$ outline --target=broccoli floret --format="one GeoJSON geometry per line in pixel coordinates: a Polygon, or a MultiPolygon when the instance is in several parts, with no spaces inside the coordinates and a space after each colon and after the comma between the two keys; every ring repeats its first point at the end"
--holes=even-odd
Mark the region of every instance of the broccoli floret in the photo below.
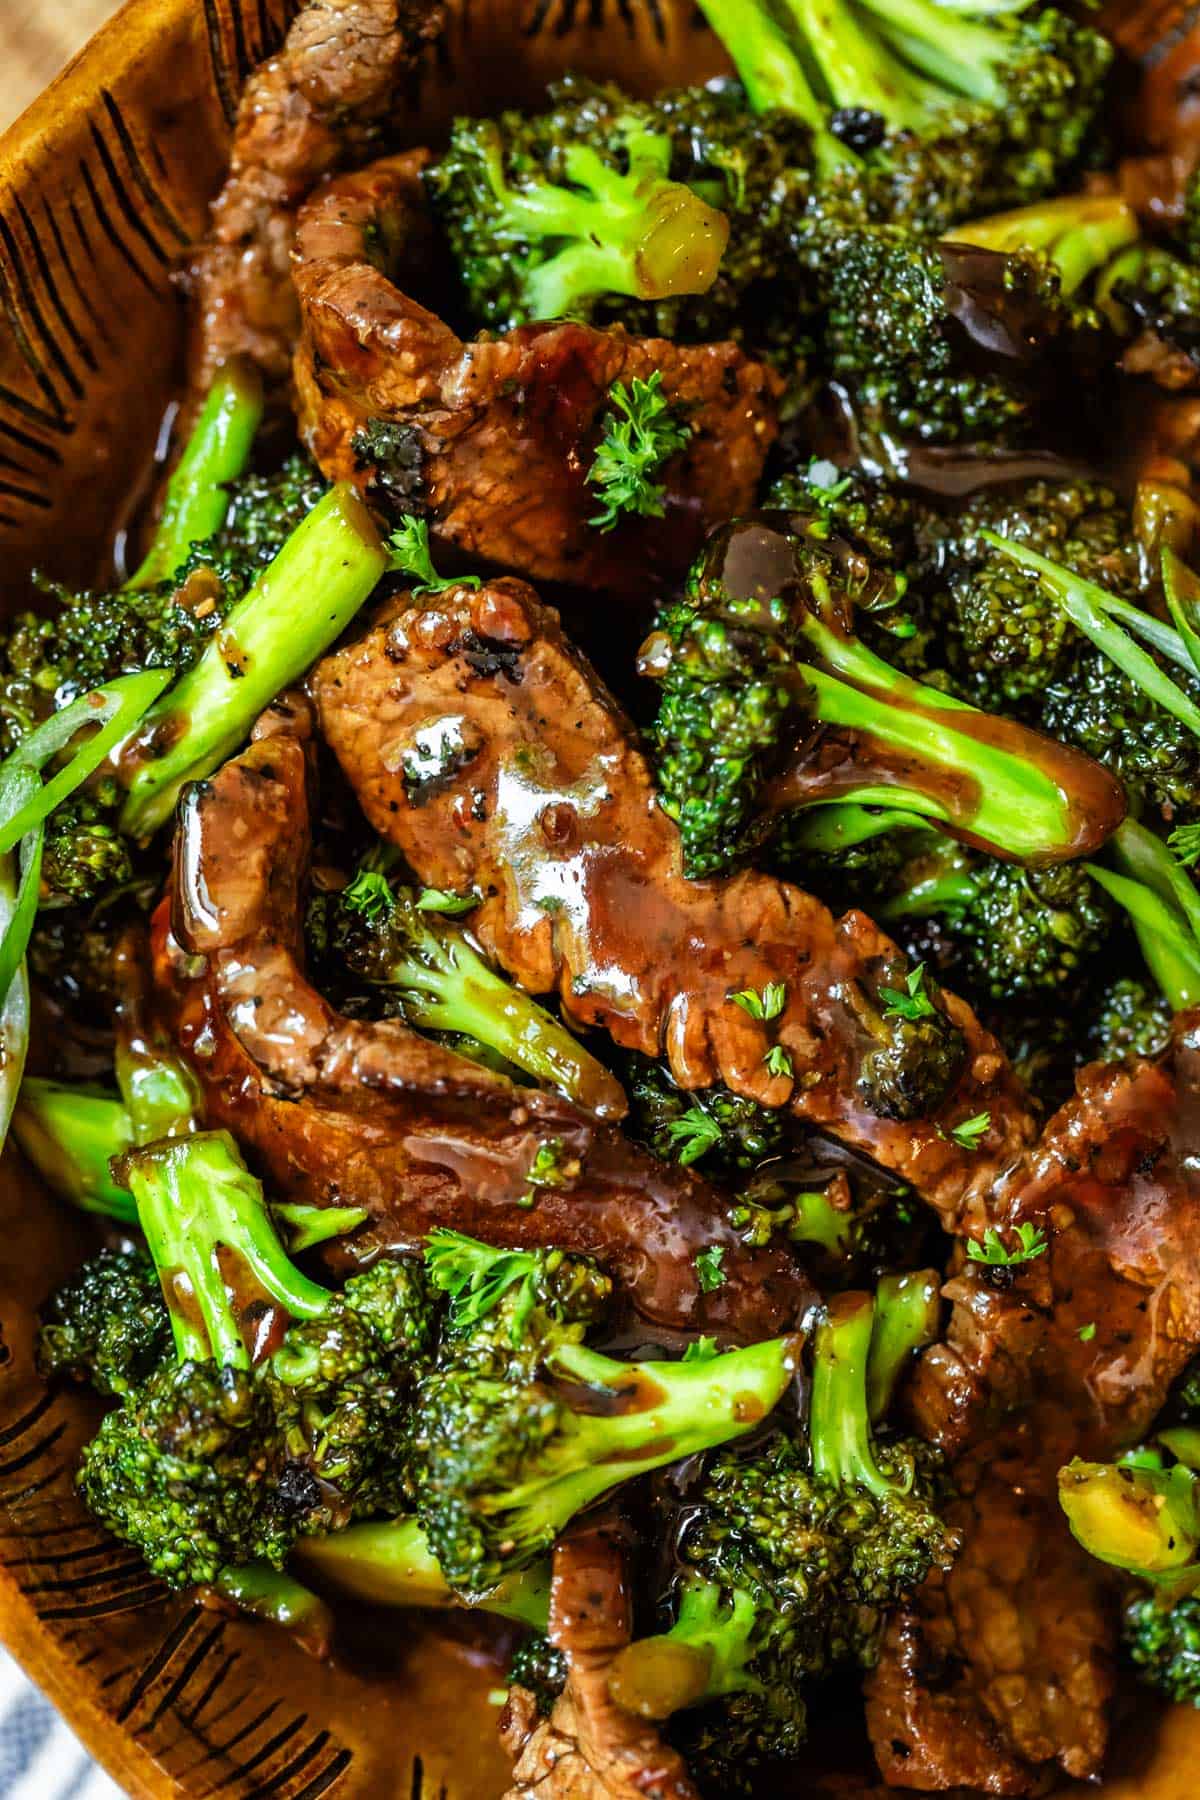
{"type": "Polygon", "coordinates": [[[448,148],[429,174],[430,187],[473,313],[480,322],[503,329],[530,320],[587,315],[590,303],[603,294],[656,302],[680,294],[702,294],[713,284],[730,230],[724,214],[687,185],[671,178],[673,139],[648,106],[587,89],[577,96],[561,96],[555,111],[537,117],[508,111],[496,119],[456,119],[448,148]],[[585,121],[570,118],[583,106],[585,121]]]}
{"type": "Polygon", "coordinates": [[[1113,910],[1079,863],[1065,863],[1038,869],[974,855],[935,839],[905,866],[893,895],[876,909],[883,920],[940,917],[968,988],[993,998],[1058,990],[1078,979],[1079,969],[1103,949],[1112,929],[1113,910]]]}
{"type": "Polygon", "coordinates": [[[853,543],[832,534],[822,511],[808,517],[793,511],[738,521],[716,533],[691,573],[685,600],[666,608],[642,653],[642,669],[662,685],[659,714],[650,732],[662,807],[680,826],[685,869],[692,877],[722,872],[760,846],[778,813],[831,799],[868,800],[947,824],[1000,854],[1020,860],[1056,861],[1080,853],[1083,833],[1105,829],[1100,814],[1120,812],[1116,785],[1081,762],[1078,793],[1066,791],[1043,739],[1011,725],[1002,733],[973,733],[962,702],[908,677],[876,655],[847,625],[850,604],[886,609],[902,590],[892,571],[874,569],[853,543]],[[903,757],[904,785],[883,784],[867,766],[858,788],[848,788],[833,748],[843,733],[848,746],[865,736],[875,754],[903,757]],[[826,727],[811,768],[802,752],[817,726],[826,727]]]}
{"type": "Polygon", "coordinates": [[[289,456],[277,469],[266,473],[251,471],[227,485],[228,504],[224,524],[202,548],[216,560],[223,558],[238,565],[242,588],[248,587],[257,572],[270,564],[288,538],[328,491],[328,483],[308,457],[298,452],[289,456]]]}
{"type": "Polygon", "coordinates": [[[372,418],[352,436],[351,445],[356,471],[371,471],[365,490],[366,496],[373,506],[393,517],[423,516],[426,510],[427,494],[424,472],[425,451],[417,428],[382,418],[372,418]]]}
{"type": "Polygon", "coordinates": [[[131,881],[135,872],[129,846],[120,835],[115,822],[122,796],[118,784],[109,777],[57,806],[48,819],[42,857],[40,902],[43,906],[86,903],[131,881]]]}
{"type": "Polygon", "coordinates": [[[777,1434],[750,1451],[727,1450],[712,1459],[702,1484],[690,1491],[679,1555],[686,1571],[670,1600],[675,1623],[661,1636],[637,1641],[619,1656],[610,1679],[614,1697],[628,1710],[655,1718],[698,1708],[674,1726],[697,1773],[719,1793],[743,1792],[750,1771],[764,1762],[794,1757],[805,1735],[804,1685],[848,1660],[869,1667],[875,1659],[883,1614],[935,1566],[949,1567],[958,1541],[936,1514],[941,1475],[937,1456],[924,1443],[872,1433],[872,1359],[880,1398],[888,1396],[897,1361],[928,1338],[927,1304],[912,1309],[910,1290],[890,1284],[879,1296],[848,1292],[834,1300],[815,1337],[808,1447],[777,1434]]]}
{"type": "Polygon", "coordinates": [[[1148,333],[1158,346],[1143,360],[1135,353],[1126,357],[1124,367],[1134,374],[1150,369],[1162,384],[1172,388],[1193,387],[1200,378],[1200,269],[1157,246],[1137,244],[1115,259],[1103,276],[1098,296],[1108,318],[1127,336],[1148,333]],[[1163,366],[1162,349],[1174,353],[1170,366],[1163,366]]]}
{"type": "Polygon", "coordinates": [[[508,1673],[509,1685],[521,1687],[534,1696],[540,1715],[548,1716],[565,1684],[568,1672],[565,1658],[544,1633],[534,1633],[518,1645],[512,1656],[508,1673]]]}
{"type": "Polygon", "coordinates": [[[1177,1704],[1200,1706],[1200,1596],[1186,1595],[1165,1606],[1154,1594],[1131,1597],[1123,1610],[1121,1646],[1141,1681],[1177,1704]]]}
{"type": "Polygon", "coordinates": [[[552,1249],[501,1250],[447,1228],[431,1232],[424,1257],[430,1285],[451,1298],[442,1341],[450,1347],[456,1366],[469,1366],[499,1377],[533,1373],[548,1349],[559,1344],[580,1344],[589,1330],[603,1320],[613,1296],[612,1280],[589,1258],[552,1249]]]}
{"type": "MultiPolygon", "coordinates": [[[[538,1274],[533,1274],[532,1298],[523,1268],[517,1280],[508,1279],[510,1252],[494,1251],[495,1281],[475,1245],[468,1295],[471,1327],[446,1339],[435,1370],[420,1385],[411,1437],[418,1515],[447,1579],[469,1599],[540,1558],[574,1515],[623,1481],[742,1434],[770,1411],[783,1392],[794,1368],[794,1341],[781,1338],[708,1361],[626,1364],[590,1350],[578,1341],[578,1326],[555,1320],[552,1309],[538,1304],[538,1274]],[[507,1294],[516,1308],[499,1337],[478,1328],[507,1294]]],[[[558,1261],[575,1286],[574,1257],[558,1261]]]]}
{"type": "Polygon", "coordinates": [[[962,1032],[937,1003],[937,985],[921,965],[906,973],[901,967],[885,971],[873,993],[860,983],[848,997],[866,1041],[856,1086],[865,1105],[879,1117],[901,1121],[935,1114],[953,1089],[965,1065],[966,1047],[962,1032]]]}
{"type": "MultiPolygon", "coordinates": [[[[666,295],[638,298],[628,283],[611,291],[575,292],[571,312],[601,325],[615,319],[637,334],[693,341],[748,337],[757,347],[790,355],[797,335],[790,235],[793,216],[808,187],[809,141],[805,125],[784,112],[761,118],[747,110],[743,89],[731,80],[661,94],[648,101],[633,101],[616,87],[571,77],[550,87],[551,109],[538,117],[503,115],[487,133],[500,132],[514,173],[557,183],[569,178],[564,161],[569,147],[583,146],[625,178],[630,168],[629,134],[666,149],[666,175],[728,220],[729,238],[714,277],[703,291],[675,287],[666,295]]],[[[444,162],[430,175],[435,198],[465,280],[469,307],[479,324],[508,325],[530,317],[530,301],[506,244],[497,242],[491,193],[479,208],[478,126],[462,128],[444,162]]]]}
{"type": "Polygon", "coordinates": [[[1031,14],[977,17],[927,0],[874,0],[862,7],[840,0],[818,6],[796,0],[777,10],[758,0],[702,0],[702,9],[734,60],[754,109],[790,111],[811,125],[817,162],[828,180],[855,174],[875,192],[876,204],[937,232],[972,214],[1020,204],[1059,188],[1086,149],[1114,53],[1105,38],[1048,7],[1031,14]]]}
{"type": "Polygon", "coordinates": [[[987,530],[1034,549],[1077,574],[1133,602],[1146,591],[1151,570],[1138,541],[1130,511],[1108,487],[1083,481],[1052,485],[1041,481],[982,493],[952,512],[921,509],[916,522],[911,602],[936,636],[960,691],[977,705],[1009,710],[1031,703],[1030,717],[1036,720],[1044,689],[1081,667],[1081,683],[1087,686],[1102,663],[1062,607],[1032,572],[1016,567],[982,536],[987,530]]]}
{"type": "Polygon", "coordinates": [[[382,1259],[331,1294],[292,1265],[275,1233],[262,1190],[224,1132],[191,1132],[130,1150],[122,1166],[151,1255],[120,1294],[108,1265],[91,1266],[52,1308],[42,1354],[57,1367],[83,1366],[124,1396],[84,1454],[79,1483],[90,1509],[117,1534],[137,1547],[153,1570],[174,1585],[211,1582],[224,1565],[258,1559],[278,1568],[297,1535],[336,1528],[358,1513],[397,1508],[407,1496],[405,1428],[416,1376],[431,1358],[435,1310],[418,1267],[398,1259],[382,1259]],[[141,1380],[148,1353],[112,1378],[121,1349],[117,1321],[124,1317],[134,1350],[153,1327],[175,1350],[141,1380]],[[112,1293],[112,1333],[74,1359],[60,1324],[70,1324],[78,1341],[91,1328],[83,1298],[112,1293]],[[258,1336],[274,1305],[292,1320],[277,1347],[264,1356],[258,1336]],[[148,1266],[160,1283],[157,1326],[148,1290],[148,1266]]]}
{"type": "Polygon", "coordinates": [[[464,930],[449,921],[445,914],[469,912],[474,899],[390,885],[386,876],[368,861],[332,907],[318,916],[327,960],[333,957],[356,976],[385,991],[403,1017],[418,1029],[450,1034],[469,1055],[477,1045],[497,1055],[514,1068],[554,1086],[601,1116],[619,1116],[625,1109],[620,1085],[556,1018],[490,968],[464,930]]]}
{"type": "MultiPolygon", "coordinates": [[[[1131,677],[1098,654],[1084,652],[1064,677],[1046,684],[1038,722],[1049,734],[1077,745],[1114,772],[1133,796],[1141,798],[1146,805],[1170,816],[1193,812],[1200,787],[1200,745],[1191,729],[1158,706],[1131,677]]],[[[1170,677],[1195,705],[1200,706],[1200,680],[1176,669],[1170,677]]]]}
{"type": "Polygon", "coordinates": [[[173,1586],[212,1583],[225,1566],[260,1559],[281,1567],[297,1530],[289,1512],[289,1491],[277,1472],[278,1447],[269,1400],[248,1369],[207,1362],[166,1362],[104,1418],[98,1435],[83,1450],[78,1483],[87,1506],[110,1531],[136,1547],[152,1571],[173,1586]]]}
{"type": "Polygon", "coordinates": [[[728,1176],[743,1175],[784,1148],[788,1137],[787,1121],[778,1109],[768,1109],[721,1086],[689,1092],[677,1088],[666,1065],[640,1055],[632,1055],[627,1064],[626,1085],[631,1109],[633,1134],[660,1158],[687,1166],[697,1165],[707,1173],[728,1176]]]}
{"type": "Polygon", "coordinates": [[[1127,1596],[1122,1627],[1122,1646],[1140,1680],[1176,1702],[1200,1705],[1200,1608],[1194,1591],[1200,1574],[1200,1480],[1187,1461],[1169,1459],[1173,1449],[1194,1460],[1194,1432],[1166,1430],[1161,1437],[1169,1452],[1155,1446],[1141,1448],[1116,1463],[1100,1464],[1075,1460],[1059,1472],[1059,1500],[1074,1536],[1091,1555],[1133,1577],[1136,1584],[1127,1596]]]}
{"type": "Polygon", "coordinates": [[[1089,1052],[1098,1060],[1105,1061],[1156,1056],[1165,1049],[1170,1039],[1172,1013],[1168,1002],[1146,982],[1132,977],[1121,977],[1103,992],[1089,1029],[1089,1052]]]}
{"type": "Polygon", "coordinates": [[[155,1266],[145,1253],[103,1251],[58,1290],[42,1314],[38,1343],[38,1369],[45,1379],[63,1373],[78,1381],[88,1381],[101,1395],[123,1395],[144,1380],[167,1355],[171,1342],[170,1327],[155,1266]]]}

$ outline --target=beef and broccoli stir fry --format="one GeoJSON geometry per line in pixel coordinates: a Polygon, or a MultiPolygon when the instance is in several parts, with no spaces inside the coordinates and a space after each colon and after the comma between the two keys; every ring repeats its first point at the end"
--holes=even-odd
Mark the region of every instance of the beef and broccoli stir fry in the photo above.
{"type": "Polygon", "coordinates": [[[649,98],[574,75],[530,111],[457,119],[443,144],[396,149],[389,126],[439,9],[413,0],[329,1],[301,11],[283,51],[248,82],[228,182],[191,270],[194,384],[140,556],[85,593],[40,578],[0,644],[0,1099],[5,1127],[58,1197],[95,1215],[99,1252],[45,1303],[38,1355],[46,1378],[89,1383],[108,1403],[77,1475],[86,1506],[168,1586],[206,1589],[338,1655],[339,1612],[360,1602],[470,1614],[497,1663],[512,1800],[675,1800],[802,1791],[826,1716],[844,1720],[845,1763],[894,1788],[1023,1795],[1102,1774],[1125,1692],[1200,1705],[1200,295],[1200,137],[1183,101],[1140,142],[1127,68],[1091,17],[1030,0],[700,0],[733,73],[649,98]]]}

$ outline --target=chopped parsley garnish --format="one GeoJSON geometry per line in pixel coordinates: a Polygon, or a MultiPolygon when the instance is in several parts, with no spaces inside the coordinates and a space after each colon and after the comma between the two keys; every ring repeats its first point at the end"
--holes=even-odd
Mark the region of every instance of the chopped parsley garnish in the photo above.
{"type": "Polygon", "coordinates": [[[371,925],[377,925],[393,911],[394,899],[388,880],[382,873],[372,870],[361,870],[343,892],[342,903],[352,911],[359,914],[371,925]]]}
{"type": "Polygon", "coordinates": [[[697,1106],[691,1108],[676,1120],[671,1121],[667,1128],[667,1135],[676,1152],[675,1161],[684,1166],[691,1166],[721,1142],[722,1130],[716,1121],[697,1106]]]}
{"type": "Polygon", "coordinates": [[[453,586],[477,588],[482,584],[479,576],[456,576],[445,578],[439,576],[433,564],[429,542],[429,530],[427,522],[411,514],[404,514],[389,541],[392,571],[414,577],[411,591],[414,596],[438,592],[453,586]]]}
{"type": "Polygon", "coordinates": [[[965,1150],[976,1150],[991,1125],[991,1121],[989,1111],[984,1111],[951,1128],[947,1136],[965,1150]]]}
{"type": "Polygon", "coordinates": [[[1168,845],[1180,863],[1187,867],[1192,867],[1200,858],[1200,822],[1192,822],[1173,829],[1168,838],[1168,845]]]}
{"type": "Polygon", "coordinates": [[[609,391],[610,408],[601,420],[601,438],[587,477],[602,506],[588,522],[600,531],[611,531],[624,515],[662,518],[665,507],[666,487],[653,479],[669,458],[687,446],[693,430],[661,392],[661,372],[656,370],[648,379],[634,377],[631,383],[615,382],[609,391]]]}
{"type": "Polygon", "coordinates": [[[879,994],[884,1003],[883,1017],[916,1021],[935,1014],[936,1009],[925,988],[925,964],[921,963],[916,966],[906,978],[904,991],[888,987],[880,987],[879,994]]]}
{"type": "Polygon", "coordinates": [[[705,1293],[711,1292],[721,1287],[727,1279],[722,1267],[725,1255],[725,1247],[718,1245],[712,1245],[696,1254],[694,1263],[701,1291],[705,1293]]]}
{"type": "Polygon", "coordinates": [[[760,990],[746,989],[730,993],[729,998],[752,1018],[761,1022],[771,1021],[782,1013],[787,1000],[787,988],[785,983],[773,981],[760,990]]]}
{"type": "Polygon", "coordinates": [[[1010,1248],[1006,1245],[997,1228],[991,1225],[986,1229],[982,1244],[973,1240],[967,1242],[967,1255],[970,1260],[993,1267],[1012,1267],[1031,1261],[1045,1252],[1049,1246],[1042,1230],[1024,1221],[1015,1228],[1016,1247],[1010,1248]]]}

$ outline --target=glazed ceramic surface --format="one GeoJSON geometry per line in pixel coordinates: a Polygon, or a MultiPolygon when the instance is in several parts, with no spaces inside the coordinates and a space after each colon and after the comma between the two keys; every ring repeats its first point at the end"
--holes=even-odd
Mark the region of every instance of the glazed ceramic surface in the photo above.
{"type": "MultiPolygon", "coordinates": [[[[80,1392],[44,1389],[32,1364],[36,1308],[91,1247],[87,1223],[44,1195],[11,1152],[0,1178],[0,1635],[131,1795],[287,1800],[444,1796],[449,1800],[497,1800],[507,1772],[495,1741],[497,1665],[481,1643],[399,1613],[362,1615],[334,1663],[318,1664],[276,1628],[252,1624],[165,1592],[133,1554],[104,1536],[85,1514],[72,1488],[78,1449],[95,1428],[95,1405],[80,1392]]],[[[133,0],[0,143],[0,588],[11,604],[36,566],[62,577],[91,578],[142,488],[180,374],[185,304],[175,275],[222,178],[239,88],[248,70],[280,43],[293,7],[284,0],[133,0]]],[[[529,99],[567,67],[646,90],[715,73],[724,60],[687,0],[457,0],[443,39],[429,49],[412,90],[397,97],[396,142],[433,142],[451,114],[529,99]]],[[[1125,1728],[1131,1772],[1106,1784],[1105,1800],[1179,1800],[1195,1795],[1200,1716],[1145,1714],[1125,1728]]],[[[1120,1],[1110,20],[1135,56],[1163,46],[1182,24],[1179,4],[1120,1]]]]}

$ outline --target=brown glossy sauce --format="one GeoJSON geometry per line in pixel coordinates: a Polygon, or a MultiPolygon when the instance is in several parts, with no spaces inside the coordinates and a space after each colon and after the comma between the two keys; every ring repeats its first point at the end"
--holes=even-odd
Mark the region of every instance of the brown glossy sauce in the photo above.
{"type": "MultiPolygon", "coordinates": [[[[950,833],[997,855],[1005,852],[971,829],[980,793],[979,784],[963,772],[944,769],[866,734],[826,726],[802,734],[794,761],[778,774],[769,791],[769,804],[781,810],[836,797],[865,782],[914,789],[926,795],[942,809],[950,833]]],[[[892,711],[906,711],[1015,758],[1033,762],[1061,795],[1068,823],[1055,861],[1095,853],[1125,816],[1125,796],[1119,783],[1105,768],[1081,752],[1007,718],[925,699],[915,684],[901,679],[882,696],[892,711]]],[[[760,601],[779,596],[802,608],[809,599],[795,534],[798,521],[785,512],[767,512],[734,522],[710,541],[706,570],[737,601],[760,601]]]]}

